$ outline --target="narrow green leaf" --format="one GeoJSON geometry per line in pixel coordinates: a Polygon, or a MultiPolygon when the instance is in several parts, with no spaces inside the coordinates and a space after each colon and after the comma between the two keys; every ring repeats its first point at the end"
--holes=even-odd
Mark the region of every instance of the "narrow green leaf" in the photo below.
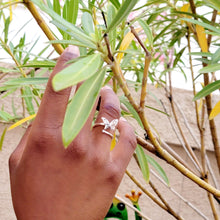
{"type": "Polygon", "coordinates": [[[124,20],[132,10],[138,1],[139,0],[125,0],[121,6],[120,7],[115,17],[111,23],[107,28],[106,33],[107,33],[112,29],[114,28],[124,20]]]}
{"type": "Polygon", "coordinates": [[[216,64],[211,64],[199,70],[199,73],[205,73],[214,72],[220,70],[220,63],[214,63],[216,64]]]}
{"type": "Polygon", "coordinates": [[[10,17],[9,17],[5,20],[4,27],[4,42],[7,43],[8,41],[8,36],[10,21],[10,17]]]}
{"type": "Polygon", "coordinates": [[[32,99],[33,95],[31,91],[30,87],[26,86],[22,89],[22,95],[25,101],[28,113],[31,115],[35,114],[34,105],[33,107],[32,99]]]}
{"type": "Polygon", "coordinates": [[[54,76],[53,81],[52,79],[52,84],[55,91],[58,91],[73,85],[76,85],[77,83],[87,79],[96,73],[96,72],[100,66],[101,60],[101,54],[98,53],[82,58],[70,65],[54,76]]]}
{"type": "Polygon", "coordinates": [[[61,10],[60,1],[58,0],[53,0],[53,9],[57,14],[61,15],[61,10]]]}
{"type": "Polygon", "coordinates": [[[0,152],[2,149],[3,143],[7,129],[6,127],[3,131],[3,132],[0,139],[0,152]]]}
{"type": "Polygon", "coordinates": [[[86,12],[84,12],[82,16],[82,26],[86,33],[87,32],[89,34],[94,33],[93,20],[93,19],[90,13],[86,12]]]}
{"type": "Polygon", "coordinates": [[[212,6],[217,10],[220,11],[220,1],[218,0],[204,0],[205,2],[212,6]]]}
{"type": "Polygon", "coordinates": [[[73,28],[65,26],[61,23],[58,21],[54,20],[50,22],[52,23],[59,29],[63,31],[69,35],[73,37],[77,40],[82,43],[82,46],[91,48],[92,49],[96,49],[96,45],[93,41],[91,37],[90,39],[89,36],[83,32],[82,31],[82,30],[78,28],[73,26],[73,28]]]}
{"type": "Polygon", "coordinates": [[[78,13],[78,9],[79,1],[77,0],[70,0],[69,3],[69,5],[67,13],[68,13],[67,16],[67,20],[71,23],[75,25],[76,23],[78,13]]]}
{"type": "Polygon", "coordinates": [[[60,44],[71,45],[75,45],[79,47],[88,47],[86,45],[81,42],[77,41],[79,40],[72,39],[70,40],[52,40],[48,42],[51,44],[60,44]]]}
{"type": "MultiPolygon", "coordinates": [[[[111,4],[109,4],[107,10],[107,26],[109,26],[115,17],[117,10],[116,12],[116,7],[115,7],[111,4]]],[[[117,36],[117,31],[115,27],[114,29],[111,30],[109,34],[109,40],[111,48],[111,49],[114,53],[116,42],[117,37],[116,34],[117,36]]],[[[119,6],[120,8],[120,3],[119,6]]]]}
{"type": "Polygon", "coordinates": [[[212,57],[212,53],[206,52],[192,52],[190,53],[189,54],[189,55],[196,56],[201,56],[204,57],[202,56],[207,57],[212,57]]]}
{"type": "Polygon", "coordinates": [[[44,67],[46,68],[55,67],[56,63],[55,61],[30,61],[29,63],[19,66],[22,67],[29,67],[40,68],[44,67]]]}
{"type": "Polygon", "coordinates": [[[181,57],[183,53],[186,48],[185,46],[184,48],[182,48],[178,54],[177,54],[173,64],[173,68],[175,68],[181,57]]]}
{"type": "Polygon", "coordinates": [[[146,154],[147,160],[156,170],[162,178],[167,184],[169,187],[169,180],[164,170],[163,169],[153,158],[146,154]]]}
{"type": "Polygon", "coordinates": [[[203,26],[203,27],[213,31],[213,32],[217,32],[215,33],[220,34],[220,28],[217,28],[211,25],[197,20],[186,18],[182,18],[180,19],[191,23],[196,24],[203,26]]]}
{"type": "Polygon", "coordinates": [[[213,63],[213,64],[218,62],[219,60],[220,62],[220,48],[219,48],[214,52],[216,53],[212,54],[212,58],[211,63],[213,63]]]}
{"type": "Polygon", "coordinates": [[[96,48],[96,44],[94,43],[92,38],[85,34],[82,30],[64,19],[52,10],[45,5],[42,0],[32,0],[32,2],[38,6],[41,10],[45,12],[53,19],[52,23],[56,25],[59,28],[72,36],[79,41],[91,48],[96,48]]]}
{"type": "Polygon", "coordinates": [[[193,101],[195,101],[208,95],[214,91],[220,88],[220,80],[218,80],[214,82],[209,84],[206,86],[194,96],[193,101]]]}
{"type": "Polygon", "coordinates": [[[144,151],[140,145],[137,145],[136,149],[136,153],[138,161],[139,164],[142,172],[143,176],[147,183],[149,182],[150,173],[148,163],[147,158],[144,152],[144,151]]]}
{"type": "Polygon", "coordinates": [[[0,110],[0,119],[1,117],[4,121],[8,122],[14,118],[13,116],[8,113],[4,111],[0,110]]]}
{"type": "Polygon", "coordinates": [[[31,85],[42,84],[43,84],[47,83],[48,79],[48,77],[34,77],[32,78],[22,78],[12,79],[5,82],[4,81],[4,85],[15,86],[31,85]]]}
{"type": "Polygon", "coordinates": [[[87,120],[88,117],[91,111],[99,93],[100,89],[101,89],[105,74],[105,69],[103,69],[85,81],[80,87],[77,91],[72,100],[68,106],[66,112],[62,129],[62,134],[63,142],[65,149],[70,144],[80,131],[83,126],[87,120]]]}
{"type": "Polygon", "coordinates": [[[110,0],[110,2],[114,5],[116,9],[119,9],[120,7],[120,2],[117,0],[110,0]]]}
{"type": "Polygon", "coordinates": [[[173,20],[169,25],[165,26],[165,28],[161,30],[162,31],[158,34],[156,36],[153,40],[155,42],[158,40],[156,39],[160,39],[163,34],[168,30],[170,30],[170,28],[175,22],[176,24],[176,20],[173,20]]]}
{"type": "Polygon", "coordinates": [[[138,20],[138,21],[141,26],[142,27],[144,31],[147,36],[147,37],[149,44],[150,47],[153,47],[153,36],[150,28],[146,22],[141,19],[138,20]]]}
{"type": "Polygon", "coordinates": [[[124,104],[136,120],[139,124],[141,127],[142,128],[144,129],[142,122],[138,114],[131,104],[130,103],[126,98],[125,96],[121,96],[120,98],[120,102],[124,104]]]}
{"type": "Polygon", "coordinates": [[[5,73],[9,73],[18,72],[18,70],[8,68],[2,67],[0,67],[0,72],[5,73]]]}

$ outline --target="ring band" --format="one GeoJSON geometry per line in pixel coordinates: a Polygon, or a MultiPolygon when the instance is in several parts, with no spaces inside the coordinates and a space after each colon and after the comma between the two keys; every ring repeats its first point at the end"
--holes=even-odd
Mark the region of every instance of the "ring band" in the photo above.
{"type": "Polygon", "coordinates": [[[110,132],[106,131],[106,130],[110,128],[110,130],[115,130],[118,123],[118,119],[115,119],[110,122],[106,119],[107,118],[102,117],[101,118],[103,122],[102,123],[98,123],[94,124],[93,128],[94,127],[100,126],[104,126],[104,127],[102,131],[102,133],[104,133],[108,135],[112,138],[113,138],[113,136],[110,132]]]}

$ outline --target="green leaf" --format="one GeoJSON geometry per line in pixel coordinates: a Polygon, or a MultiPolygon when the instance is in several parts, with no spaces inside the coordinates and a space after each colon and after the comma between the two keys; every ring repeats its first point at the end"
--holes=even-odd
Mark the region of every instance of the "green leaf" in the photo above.
{"type": "Polygon", "coordinates": [[[220,70],[220,63],[215,64],[217,63],[213,64],[211,64],[199,70],[199,73],[203,73],[214,72],[220,70]]]}
{"type": "Polygon", "coordinates": [[[82,26],[85,32],[87,32],[89,34],[94,33],[93,20],[93,19],[90,13],[86,12],[84,12],[82,16],[82,26]]]}
{"type": "Polygon", "coordinates": [[[57,14],[61,15],[61,10],[60,1],[58,0],[53,0],[53,9],[57,14]]]}
{"type": "Polygon", "coordinates": [[[51,44],[62,44],[71,45],[75,45],[79,47],[88,47],[86,45],[81,42],[77,41],[79,40],[72,39],[70,40],[52,40],[48,42],[51,44]]]}
{"type": "Polygon", "coordinates": [[[191,23],[196,24],[203,26],[203,27],[213,31],[213,32],[217,32],[215,33],[220,34],[220,29],[215,27],[211,25],[200,21],[187,18],[182,18],[180,19],[191,23]]]}
{"type": "Polygon", "coordinates": [[[150,174],[147,158],[144,152],[144,151],[140,145],[137,145],[136,149],[136,153],[138,161],[139,164],[142,172],[143,176],[147,183],[149,182],[149,178],[150,174]]]}
{"type": "Polygon", "coordinates": [[[40,9],[50,16],[53,20],[52,23],[56,25],[59,28],[72,36],[76,39],[81,42],[85,45],[91,48],[96,48],[96,44],[94,43],[92,38],[85,34],[82,30],[64,19],[52,10],[45,5],[42,0],[32,0],[33,3],[37,5],[40,9]]]}
{"type": "Polygon", "coordinates": [[[5,20],[4,27],[4,42],[7,43],[8,41],[8,36],[10,21],[10,17],[9,17],[5,20]]]}
{"type": "Polygon", "coordinates": [[[183,53],[186,48],[185,46],[184,48],[182,48],[178,54],[177,54],[173,64],[173,68],[175,68],[181,57],[183,53]]]}
{"type": "Polygon", "coordinates": [[[101,54],[97,53],[92,55],[82,58],[70,65],[54,76],[53,81],[52,79],[52,84],[55,91],[58,91],[73,85],[76,85],[77,83],[87,79],[94,75],[100,66],[101,62],[101,54]]]}
{"type": "Polygon", "coordinates": [[[63,142],[65,149],[70,144],[80,131],[81,129],[84,125],[93,107],[98,95],[102,85],[104,79],[105,73],[105,69],[103,69],[85,81],[80,87],[77,91],[72,100],[68,106],[66,112],[62,129],[62,134],[63,142]]]}
{"type": "Polygon", "coordinates": [[[162,178],[167,184],[169,187],[169,180],[164,170],[163,169],[153,158],[146,154],[147,160],[156,170],[162,178]]]}
{"type": "Polygon", "coordinates": [[[1,118],[7,122],[8,122],[14,118],[13,116],[12,116],[8,113],[4,111],[0,110],[0,118],[1,118]]]}
{"type": "Polygon", "coordinates": [[[84,47],[88,47],[92,49],[96,49],[96,44],[94,43],[92,38],[91,38],[86,34],[79,28],[76,27],[71,24],[73,26],[72,28],[70,27],[64,26],[64,25],[60,23],[60,21],[53,20],[51,23],[52,23],[58,28],[61,30],[62,30],[69,35],[73,37],[78,41],[82,43],[84,47]]]}
{"type": "Polygon", "coordinates": [[[67,18],[67,20],[71,23],[75,25],[76,23],[77,18],[78,14],[79,1],[77,0],[70,0],[69,3],[67,18]]]}
{"type": "Polygon", "coordinates": [[[131,104],[130,103],[125,96],[121,96],[120,98],[120,102],[124,104],[136,120],[138,122],[141,127],[142,128],[144,129],[142,122],[138,114],[131,104]]]}
{"type": "Polygon", "coordinates": [[[151,30],[148,25],[144,20],[140,19],[138,21],[141,26],[142,27],[144,31],[147,36],[147,37],[149,44],[150,47],[153,47],[153,36],[151,30]]]}
{"type": "Polygon", "coordinates": [[[115,17],[111,23],[107,28],[106,33],[107,33],[112,29],[114,28],[124,20],[132,10],[138,1],[139,0],[125,0],[119,9],[115,17]]]}
{"type": "Polygon", "coordinates": [[[26,86],[22,89],[22,95],[25,101],[28,113],[31,115],[33,115],[35,112],[34,107],[32,101],[33,94],[32,93],[30,87],[26,86]]]}
{"type": "Polygon", "coordinates": [[[44,68],[55,67],[56,63],[55,61],[30,61],[29,63],[19,66],[22,67],[28,67],[41,68],[46,67],[44,68]]]}
{"type": "Polygon", "coordinates": [[[214,82],[209,84],[206,86],[194,96],[193,101],[195,101],[208,95],[214,91],[220,88],[220,80],[218,80],[214,82]]]}
{"type": "Polygon", "coordinates": [[[12,79],[3,83],[5,84],[3,85],[16,86],[30,85],[43,84],[47,83],[48,79],[48,77],[34,77],[32,78],[22,78],[12,79]]]}
{"type": "Polygon", "coordinates": [[[0,152],[2,149],[3,143],[7,129],[6,127],[3,131],[3,132],[0,139],[0,152]]]}
{"type": "Polygon", "coordinates": [[[119,9],[120,7],[120,2],[117,0],[110,0],[110,2],[114,5],[116,9],[119,9]]]}
{"type": "Polygon", "coordinates": [[[212,54],[212,58],[211,63],[213,63],[213,64],[218,62],[220,59],[220,48],[218,48],[215,53],[212,54]]]}
{"type": "Polygon", "coordinates": [[[205,2],[212,6],[217,10],[220,11],[220,1],[218,0],[204,0],[205,2]]]}
{"type": "MultiPolygon", "coordinates": [[[[116,12],[117,12],[115,7],[111,4],[109,4],[107,10],[107,26],[109,26],[114,18],[116,14],[116,12]]],[[[117,37],[116,34],[117,36],[117,31],[115,27],[114,29],[112,29],[109,33],[109,40],[112,51],[116,50],[115,49],[116,41],[117,37]]],[[[120,8],[120,5],[119,6],[120,8]]]]}

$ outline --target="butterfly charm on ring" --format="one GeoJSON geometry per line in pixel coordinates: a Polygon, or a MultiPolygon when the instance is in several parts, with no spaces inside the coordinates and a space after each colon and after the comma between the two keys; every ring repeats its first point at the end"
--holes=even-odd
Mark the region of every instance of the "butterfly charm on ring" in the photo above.
{"type": "Polygon", "coordinates": [[[109,127],[111,130],[115,130],[116,127],[118,122],[118,119],[115,119],[110,122],[106,119],[107,118],[102,117],[101,118],[105,127],[104,126],[104,130],[108,129],[109,127]]]}

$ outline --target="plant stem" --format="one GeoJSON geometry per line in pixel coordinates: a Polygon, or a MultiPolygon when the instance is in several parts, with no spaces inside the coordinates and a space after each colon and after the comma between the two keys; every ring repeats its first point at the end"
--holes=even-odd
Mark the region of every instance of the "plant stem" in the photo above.
{"type": "MultiPolygon", "coordinates": [[[[56,39],[52,32],[49,28],[44,20],[33,3],[29,0],[24,0],[23,2],[24,4],[28,9],[31,13],[35,19],[39,26],[45,34],[49,40],[56,40],[56,39]]],[[[63,47],[59,44],[52,44],[54,48],[57,52],[58,54],[62,54],[63,50],[64,51],[63,47]]]]}
{"type": "Polygon", "coordinates": [[[13,53],[6,43],[0,38],[0,41],[3,47],[6,51],[11,57],[15,63],[17,67],[22,75],[22,76],[26,78],[27,77],[24,71],[20,66],[22,66],[20,64],[15,57],[13,53]]]}
{"type": "Polygon", "coordinates": [[[113,63],[109,63],[114,74],[119,84],[125,95],[128,99],[131,105],[132,105],[139,115],[142,121],[144,128],[148,135],[150,140],[154,146],[156,150],[158,155],[159,155],[163,158],[170,164],[176,168],[178,170],[184,175],[193,181],[198,185],[204,189],[208,191],[217,197],[220,197],[220,191],[215,188],[209,184],[202,180],[186,168],[172,157],[168,152],[161,148],[156,138],[153,134],[150,128],[149,124],[147,120],[144,112],[140,112],[138,106],[134,100],[130,92],[126,83],[122,78],[121,75],[122,75],[121,70],[119,65],[115,60],[113,63]]]}
{"type": "Polygon", "coordinates": [[[157,195],[167,208],[167,211],[177,219],[179,220],[183,220],[184,219],[180,216],[174,211],[163,197],[161,194],[152,182],[153,181],[149,181],[149,183],[151,187],[157,195]]]}
{"type": "Polygon", "coordinates": [[[126,172],[127,175],[139,188],[150,198],[158,205],[163,209],[167,211],[168,210],[166,206],[155,198],[149,191],[147,191],[145,187],[140,184],[140,180],[139,182],[127,169],[126,172]]]}

